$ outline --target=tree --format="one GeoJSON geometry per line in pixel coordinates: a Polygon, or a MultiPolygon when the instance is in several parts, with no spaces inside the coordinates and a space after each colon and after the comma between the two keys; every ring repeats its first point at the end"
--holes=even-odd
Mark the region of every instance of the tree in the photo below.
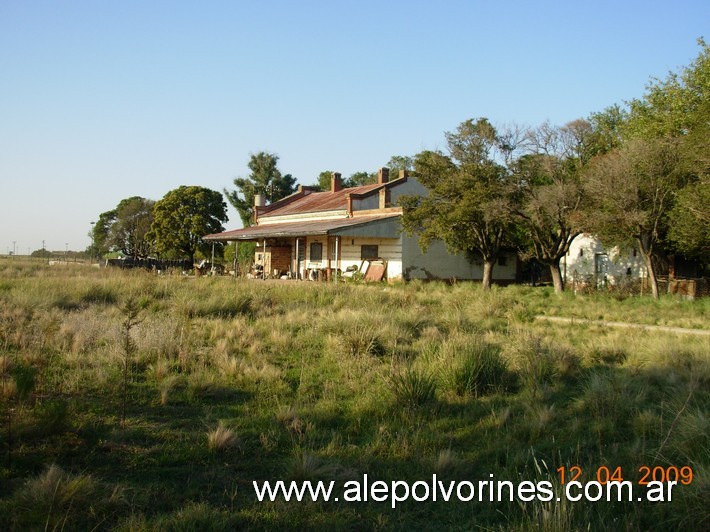
{"type": "Polygon", "coordinates": [[[668,217],[671,224],[668,236],[675,249],[690,258],[698,259],[707,267],[710,263],[710,178],[706,177],[701,180],[682,189],[677,195],[675,205],[670,211],[668,217]]]}
{"type": "Polygon", "coordinates": [[[322,191],[328,191],[331,189],[331,185],[332,171],[327,170],[319,173],[316,184],[312,186],[318,187],[322,191]]]}
{"type": "Polygon", "coordinates": [[[631,100],[629,118],[625,127],[626,138],[658,138],[683,137],[698,127],[708,124],[708,103],[710,99],[710,48],[703,39],[699,39],[700,53],[690,66],[683,68],[680,73],[670,73],[664,80],[654,79],[647,85],[646,92],[642,98],[631,100]]]}
{"type": "Polygon", "coordinates": [[[162,254],[173,254],[194,260],[194,255],[198,250],[206,256],[210,256],[211,244],[202,241],[203,236],[224,231],[223,223],[228,220],[226,209],[226,204],[221,193],[199,186],[182,186],[169,192],[154,205],[154,217],[149,236],[154,241],[157,251],[162,254]]]}
{"type": "Polygon", "coordinates": [[[261,194],[271,203],[290,195],[296,191],[296,179],[290,174],[282,175],[277,166],[278,156],[265,152],[260,152],[256,154],[252,154],[248,166],[251,172],[248,178],[234,178],[234,184],[237,190],[229,191],[224,188],[224,193],[228,200],[238,212],[245,228],[253,224],[254,217],[254,198],[256,194],[261,194]]]}
{"type": "Polygon", "coordinates": [[[140,197],[135,196],[121,201],[116,208],[100,214],[97,222],[89,234],[93,240],[92,254],[104,254],[110,251],[120,251],[125,255],[134,258],[146,258],[151,250],[151,241],[146,237],[152,222],[154,201],[140,197]]]}
{"type": "Polygon", "coordinates": [[[119,250],[127,256],[134,258],[146,258],[151,250],[151,241],[147,238],[153,219],[153,209],[155,201],[135,196],[130,198],[122,200],[114,211],[115,217],[108,231],[108,242],[112,249],[119,250]]]}
{"type": "Polygon", "coordinates": [[[377,173],[370,173],[363,171],[352,173],[348,178],[343,181],[343,188],[357,187],[377,183],[377,173]]]}
{"type": "Polygon", "coordinates": [[[100,214],[98,220],[94,225],[91,232],[88,234],[91,236],[93,245],[93,254],[99,256],[106,254],[111,250],[109,236],[110,227],[115,222],[116,216],[116,209],[114,209],[100,214]]]}
{"type": "Polygon", "coordinates": [[[702,229],[707,226],[707,215],[703,208],[703,196],[710,168],[710,150],[708,118],[710,114],[710,48],[700,39],[701,52],[694,62],[679,74],[672,73],[664,80],[652,80],[643,97],[630,102],[630,111],[621,124],[622,143],[593,161],[586,173],[586,187],[592,209],[586,217],[588,227],[611,244],[622,245],[632,239],[636,242],[645,260],[654,297],[658,297],[656,262],[659,254],[672,248],[702,258],[708,246],[708,235],[702,229]]]}
{"type": "Polygon", "coordinates": [[[399,172],[403,170],[410,173],[414,170],[414,166],[415,158],[410,156],[399,156],[396,155],[392,156],[386,166],[390,169],[390,175],[398,178],[399,172]]]}
{"type": "Polygon", "coordinates": [[[484,117],[476,121],[469,120],[460,124],[455,133],[446,133],[449,155],[436,151],[425,151],[415,156],[414,169],[416,177],[429,191],[427,196],[405,196],[399,200],[403,208],[402,226],[408,234],[417,234],[420,247],[425,251],[434,239],[441,239],[452,253],[465,253],[470,260],[477,255],[483,262],[483,288],[487,290],[491,285],[493,268],[504,244],[512,219],[507,193],[507,170],[499,161],[506,158],[502,154],[508,149],[501,141],[497,131],[484,117]]]}
{"type": "Polygon", "coordinates": [[[525,242],[522,247],[523,255],[535,258],[550,268],[551,275],[556,294],[565,290],[560,269],[560,260],[566,255],[573,240],[582,232],[578,217],[582,204],[582,190],[579,173],[582,162],[579,150],[585,145],[584,135],[590,130],[584,124],[576,121],[561,128],[546,123],[527,134],[529,152],[516,161],[513,176],[513,193],[516,199],[511,204],[513,213],[525,242]]]}
{"type": "Polygon", "coordinates": [[[635,139],[627,142],[623,147],[594,160],[587,170],[585,187],[590,198],[590,214],[586,216],[586,225],[605,242],[622,246],[630,241],[634,241],[642,254],[647,268],[653,296],[658,298],[657,268],[655,259],[665,239],[667,228],[667,216],[673,206],[676,191],[684,185],[685,178],[679,164],[678,141],[673,139],[655,139],[651,140],[635,139]]]}

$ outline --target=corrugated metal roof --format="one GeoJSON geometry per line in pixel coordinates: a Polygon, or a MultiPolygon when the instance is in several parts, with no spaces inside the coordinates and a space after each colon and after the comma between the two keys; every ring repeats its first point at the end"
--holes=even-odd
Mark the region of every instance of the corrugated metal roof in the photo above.
{"type": "Polygon", "coordinates": [[[331,234],[337,234],[339,229],[346,229],[364,226],[368,224],[381,225],[376,223],[400,217],[400,213],[392,213],[384,215],[360,216],[355,217],[313,221],[276,223],[239,229],[205,236],[203,240],[222,241],[249,240],[288,236],[305,236],[331,234]]]}
{"type": "Polygon", "coordinates": [[[310,193],[283,206],[279,206],[278,202],[272,205],[273,209],[267,207],[266,211],[259,215],[264,218],[276,216],[329,211],[346,210],[347,206],[347,194],[362,194],[367,193],[384,185],[375,183],[374,184],[348,188],[343,189],[337,192],[316,192],[310,193]]]}

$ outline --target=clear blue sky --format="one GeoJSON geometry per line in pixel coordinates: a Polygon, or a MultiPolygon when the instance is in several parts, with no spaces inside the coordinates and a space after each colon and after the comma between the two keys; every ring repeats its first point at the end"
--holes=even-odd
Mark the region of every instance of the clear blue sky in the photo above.
{"type": "MultiPolygon", "coordinates": [[[[90,222],[124,198],[137,195],[157,200],[179,185],[201,185],[221,191],[237,176],[247,176],[249,155],[264,150],[278,154],[280,170],[295,175],[301,184],[311,184],[322,170],[335,170],[347,175],[357,171],[374,171],[395,155],[412,155],[424,149],[443,148],[443,134],[468,118],[487,117],[494,123],[561,124],[642,95],[648,81],[689,64],[698,55],[697,37],[710,38],[710,4],[707,0],[559,2],[487,1],[219,1],[71,1],[0,0],[0,254],[15,246],[19,254],[40,248],[83,250],[89,243],[90,222]]],[[[228,228],[240,227],[237,214],[230,206],[228,228]]]]}

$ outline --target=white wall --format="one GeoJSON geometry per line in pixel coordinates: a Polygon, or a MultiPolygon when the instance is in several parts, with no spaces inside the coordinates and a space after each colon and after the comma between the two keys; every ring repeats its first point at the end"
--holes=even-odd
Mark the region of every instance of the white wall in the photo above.
{"type": "MultiPolygon", "coordinates": [[[[444,279],[479,280],[483,279],[483,269],[482,262],[471,264],[463,254],[451,255],[442,241],[431,242],[426,254],[422,253],[415,236],[410,237],[403,235],[403,274],[406,279],[444,279]]],[[[496,264],[493,270],[493,280],[512,281],[516,278],[517,255],[513,252],[506,252],[504,258],[505,265],[496,264]]]]}
{"type": "Polygon", "coordinates": [[[342,237],[340,242],[341,246],[340,257],[341,257],[340,268],[344,272],[348,267],[353,265],[358,267],[362,264],[361,253],[361,245],[377,245],[378,249],[379,257],[387,261],[387,269],[386,274],[388,280],[394,280],[402,277],[402,249],[399,238],[395,239],[387,238],[374,238],[342,237]]]}
{"type": "Polygon", "coordinates": [[[599,240],[588,234],[583,234],[576,237],[570,246],[570,250],[561,262],[562,273],[566,276],[566,282],[572,282],[576,276],[577,280],[583,281],[587,280],[601,282],[605,275],[607,282],[613,284],[620,279],[628,276],[629,272],[632,278],[644,277],[646,273],[646,268],[641,254],[633,249],[623,250],[617,247],[607,250],[599,240]],[[597,264],[601,265],[601,270],[597,276],[595,269],[597,264]]]}

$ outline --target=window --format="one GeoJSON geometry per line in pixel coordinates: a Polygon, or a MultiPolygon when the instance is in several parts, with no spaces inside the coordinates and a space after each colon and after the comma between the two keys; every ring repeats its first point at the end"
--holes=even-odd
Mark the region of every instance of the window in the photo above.
{"type": "Polygon", "coordinates": [[[309,260],[313,262],[320,262],[322,259],[322,255],[323,247],[322,243],[315,242],[310,244],[310,255],[309,260]]]}
{"type": "Polygon", "coordinates": [[[361,245],[361,260],[368,259],[375,259],[379,257],[378,245],[361,245]]]}
{"type": "Polygon", "coordinates": [[[508,257],[506,256],[499,256],[498,261],[498,265],[501,266],[506,266],[508,257]]]}

